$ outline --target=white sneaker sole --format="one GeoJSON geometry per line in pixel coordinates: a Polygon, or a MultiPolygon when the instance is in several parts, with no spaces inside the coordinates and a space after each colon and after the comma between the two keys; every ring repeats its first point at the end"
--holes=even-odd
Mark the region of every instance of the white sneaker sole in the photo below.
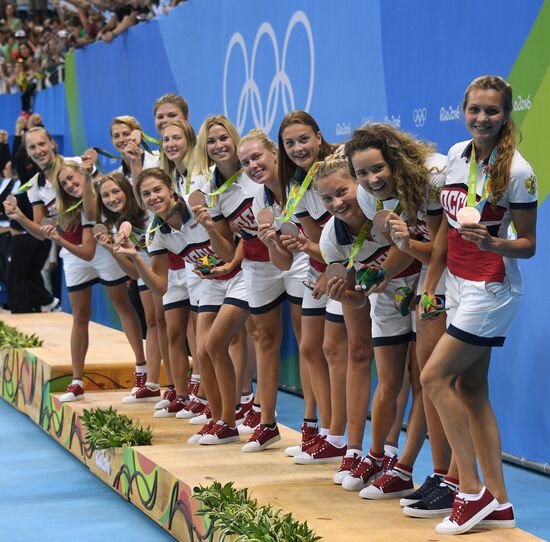
{"type": "Polygon", "coordinates": [[[237,427],[239,434],[244,435],[250,435],[254,433],[255,427],[251,427],[247,425],[242,425],[242,424],[237,427]]]}
{"type": "Polygon", "coordinates": [[[482,520],[475,526],[486,529],[499,528],[515,528],[516,526],[515,519],[511,520],[482,520]]]}
{"type": "Polygon", "coordinates": [[[158,410],[154,413],[153,417],[158,418],[174,418],[176,414],[177,413],[171,413],[166,410],[167,409],[161,409],[163,410],[158,410]]]}
{"type": "Polygon", "coordinates": [[[384,493],[372,486],[369,486],[363,490],[360,495],[363,498],[374,500],[387,500],[400,498],[409,495],[415,491],[414,488],[391,493],[384,493]]]}
{"type": "Polygon", "coordinates": [[[318,464],[337,463],[342,463],[342,456],[339,456],[331,458],[314,458],[308,454],[303,453],[294,457],[293,462],[300,465],[318,464]]]}
{"type": "Polygon", "coordinates": [[[260,452],[264,450],[271,445],[281,440],[281,435],[276,435],[267,441],[261,446],[257,441],[249,442],[245,443],[241,449],[242,453],[247,453],[260,452]]]}
{"type": "Polygon", "coordinates": [[[462,525],[460,526],[449,521],[447,517],[440,523],[436,525],[435,530],[437,534],[461,534],[466,532],[475,527],[482,519],[488,515],[498,507],[498,501],[495,499],[462,525]]]}
{"type": "Polygon", "coordinates": [[[240,440],[239,436],[225,437],[227,438],[219,439],[214,435],[207,434],[203,436],[198,442],[202,445],[215,445],[231,443],[235,442],[239,442],[240,440]]]}
{"type": "Polygon", "coordinates": [[[297,446],[287,447],[284,452],[286,456],[290,457],[294,457],[302,453],[301,444],[297,446]]]}
{"type": "Polygon", "coordinates": [[[403,513],[409,517],[422,518],[432,518],[449,516],[452,511],[452,508],[431,510],[427,510],[411,508],[410,506],[403,507],[403,513]]]}
{"type": "Polygon", "coordinates": [[[201,414],[202,415],[195,416],[189,419],[189,423],[192,425],[204,425],[209,422],[211,418],[207,418],[205,415],[201,414]]]}
{"type": "Polygon", "coordinates": [[[74,402],[85,399],[83,394],[76,396],[74,394],[70,393],[71,394],[66,394],[62,395],[59,399],[62,403],[74,402]]]}
{"type": "Polygon", "coordinates": [[[336,472],[333,477],[333,482],[338,485],[342,485],[343,481],[344,481],[345,477],[349,475],[351,471],[339,471],[341,472],[336,472]]]}
{"type": "Polygon", "coordinates": [[[166,399],[161,399],[163,400],[158,401],[155,406],[155,410],[160,410],[166,408],[170,403],[171,402],[166,399]]]}
{"type": "Polygon", "coordinates": [[[139,398],[139,399],[132,396],[128,396],[128,397],[123,398],[121,402],[124,404],[143,403],[149,403],[156,402],[158,401],[158,397],[139,398]]]}

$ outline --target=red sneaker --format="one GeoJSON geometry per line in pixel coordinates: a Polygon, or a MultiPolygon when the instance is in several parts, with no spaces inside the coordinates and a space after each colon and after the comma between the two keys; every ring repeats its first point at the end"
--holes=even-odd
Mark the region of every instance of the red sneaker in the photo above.
{"type": "Polygon", "coordinates": [[[444,518],[442,522],[437,525],[435,529],[437,534],[461,534],[471,529],[488,516],[499,506],[498,502],[484,486],[480,499],[474,500],[467,500],[456,496],[454,501],[452,513],[449,517],[444,518]]]}
{"type": "Polygon", "coordinates": [[[384,454],[384,455],[383,467],[384,473],[392,469],[396,465],[398,461],[398,457],[397,454],[391,455],[384,454]]]}
{"type": "Polygon", "coordinates": [[[301,464],[326,463],[335,462],[340,462],[345,455],[347,450],[347,446],[338,447],[329,442],[326,437],[322,437],[318,442],[316,446],[312,447],[298,455],[294,457],[294,464],[301,464]]]}
{"type": "Polygon", "coordinates": [[[293,457],[305,451],[311,447],[316,445],[319,437],[318,428],[317,426],[311,426],[307,423],[304,423],[301,428],[301,442],[299,445],[286,448],[285,451],[285,455],[293,457]]]}
{"type": "Polygon", "coordinates": [[[75,383],[68,386],[66,392],[58,399],[62,402],[71,402],[84,399],[84,390],[80,384],[75,383]]]}
{"type": "Polygon", "coordinates": [[[148,386],[142,386],[134,393],[122,399],[122,403],[128,404],[132,403],[145,402],[156,402],[160,397],[160,387],[154,389],[148,386]]]}
{"type": "Polygon", "coordinates": [[[350,474],[345,477],[342,483],[343,488],[349,491],[360,491],[380,477],[383,473],[383,461],[377,461],[369,455],[366,455],[356,467],[352,470],[350,474]]]}
{"type": "Polygon", "coordinates": [[[252,409],[248,411],[241,425],[238,426],[238,430],[240,434],[253,434],[256,427],[260,424],[261,418],[261,412],[257,411],[252,408],[252,409]]]}
{"type": "Polygon", "coordinates": [[[414,484],[411,476],[407,478],[398,471],[391,469],[386,472],[369,486],[363,489],[360,493],[360,497],[370,499],[388,499],[406,497],[415,491],[414,484]]]}
{"type": "Polygon", "coordinates": [[[238,431],[236,427],[231,428],[228,424],[220,420],[213,425],[211,429],[200,438],[199,443],[205,445],[214,445],[235,442],[240,440],[238,431]]]}
{"type": "Polygon", "coordinates": [[[145,384],[147,380],[147,373],[140,373],[134,372],[134,386],[132,387],[131,394],[135,393],[139,388],[145,386],[145,384]]]}
{"type": "Polygon", "coordinates": [[[206,406],[206,403],[200,401],[196,398],[192,398],[187,404],[185,408],[180,411],[176,414],[176,418],[181,419],[188,419],[193,418],[198,415],[202,413],[206,406]]]}
{"type": "Polygon", "coordinates": [[[178,412],[185,408],[188,403],[189,402],[177,397],[175,400],[171,402],[168,406],[162,409],[155,412],[153,417],[162,418],[175,417],[178,412]]]}
{"type": "Polygon", "coordinates": [[[272,444],[282,439],[281,438],[277,425],[273,428],[271,428],[267,425],[263,424],[259,424],[252,435],[240,450],[243,452],[258,452],[262,451],[272,444]]]}
{"type": "Polygon", "coordinates": [[[188,444],[198,443],[203,436],[209,432],[213,428],[216,423],[215,420],[211,420],[203,426],[196,434],[191,436],[188,440],[188,444]]]}
{"type": "Polygon", "coordinates": [[[176,390],[174,387],[169,387],[165,389],[165,390],[160,401],[156,403],[155,408],[157,410],[163,409],[167,407],[167,406],[178,398],[176,390]]]}
{"type": "Polygon", "coordinates": [[[350,474],[353,469],[356,468],[361,461],[362,457],[359,453],[354,452],[352,456],[344,456],[341,464],[339,469],[334,475],[333,480],[335,484],[341,485],[345,477],[350,474]]]}
{"type": "Polygon", "coordinates": [[[208,422],[212,417],[210,407],[206,404],[204,404],[201,413],[195,416],[189,420],[189,423],[193,425],[200,425],[208,422]]]}
{"type": "Polygon", "coordinates": [[[198,393],[200,386],[200,381],[190,379],[188,383],[188,395],[190,396],[195,395],[198,393]]]}
{"type": "Polygon", "coordinates": [[[495,510],[478,523],[476,527],[487,528],[515,528],[515,518],[513,506],[510,502],[505,508],[499,510],[495,510]]]}

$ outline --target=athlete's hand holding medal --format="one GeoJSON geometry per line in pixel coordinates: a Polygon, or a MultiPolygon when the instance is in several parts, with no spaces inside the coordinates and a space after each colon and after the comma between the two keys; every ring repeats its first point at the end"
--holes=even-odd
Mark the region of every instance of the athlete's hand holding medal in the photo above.
{"type": "Polygon", "coordinates": [[[207,231],[211,231],[216,226],[210,214],[206,205],[206,197],[204,193],[198,190],[190,194],[188,201],[197,223],[204,227],[207,231]]]}
{"type": "Polygon", "coordinates": [[[45,236],[47,238],[57,243],[61,238],[62,229],[59,227],[55,218],[46,217],[41,220],[40,230],[45,236]]]}
{"type": "Polygon", "coordinates": [[[97,243],[98,243],[105,248],[111,252],[112,252],[113,244],[112,236],[109,233],[106,226],[100,223],[93,226],[92,230],[92,234],[97,243]]]}
{"type": "Polygon", "coordinates": [[[385,269],[377,267],[362,264],[356,274],[356,281],[355,290],[362,292],[367,296],[368,296],[374,293],[381,293],[387,288],[390,278],[391,278],[389,274],[385,269]]]}
{"type": "Polygon", "coordinates": [[[332,299],[340,302],[344,299],[346,290],[349,289],[348,284],[348,274],[344,265],[340,263],[330,263],[327,267],[324,273],[324,276],[326,280],[326,295],[332,299]]]}
{"type": "Polygon", "coordinates": [[[9,194],[6,198],[3,203],[6,214],[10,219],[17,220],[23,216],[21,211],[18,206],[17,197],[13,194],[9,194]]]}
{"type": "Polygon", "coordinates": [[[140,148],[141,142],[141,133],[137,130],[133,130],[127,140],[124,148],[121,152],[122,156],[131,163],[140,160],[141,152],[140,148]]]}
{"type": "Polygon", "coordinates": [[[458,231],[463,239],[474,243],[482,250],[492,250],[494,238],[490,234],[486,226],[480,223],[481,216],[478,210],[474,207],[465,206],[457,212],[456,219],[460,226],[458,231]]]}
{"type": "Polygon", "coordinates": [[[133,256],[137,254],[138,250],[132,241],[130,237],[132,233],[132,226],[130,222],[126,221],[119,226],[119,229],[114,239],[113,248],[113,252],[119,254],[124,254],[129,256],[133,256]]]}
{"type": "Polygon", "coordinates": [[[306,252],[309,243],[309,239],[305,235],[301,234],[296,224],[289,222],[284,222],[280,227],[281,232],[280,239],[283,246],[291,252],[306,252]]]}
{"type": "Polygon", "coordinates": [[[95,165],[98,161],[98,153],[94,148],[90,148],[85,150],[81,156],[82,164],[81,163],[82,169],[89,175],[85,175],[86,180],[91,180],[90,174],[92,173],[95,165]]]}
{"type": "Polygon", "coordinates": [[[271,208],[264,208],[259,211],[257,216],[258,228],[258,237],[267,247],[275,245],[277,242],[277,230],[274,224],[274,214],[271,208]]]}
{"type": "Polygon", "coordinates": [[[407,223],[402,219],[395,214],[391,214],[388,218],[389,231],[391,239],[396,246],[402,251],[406,251],[409,249],[410,235],[407,223]]]}

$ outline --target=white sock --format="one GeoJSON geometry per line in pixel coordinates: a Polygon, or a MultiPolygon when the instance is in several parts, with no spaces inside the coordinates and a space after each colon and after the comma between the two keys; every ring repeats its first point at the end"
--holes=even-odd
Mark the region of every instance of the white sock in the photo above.
{"type": "Polygon", "coordinates": [[[145,386],[146,386],[154,390],[158,389],[160,387],[158,383],[150,382],[151,381],[146,381],[145,386]]]}
{"type": "Polygon", "coordinates": [[[328,434],[326,440],[335,446],[340,448],[346,445],[346,441],[344,436],[336,436],[328,434]]]}
{"type": "Polygon", "coordinates": [[[362,456],[362,450],[356,449],[352,449],[348,448],[346,452],[345,458],[346,457],[353,457],[354,454],[356,454],[360,456],[362,456]]]}
{"type": "Polygon", "coordinates": [[[135,373],[138,374],[144,374],[147,372],[147,368],[146,364],[142,365],[136,365],[135,368],[135,373]]]}
{"type": "Polygon", "coordinates": [[[399,450],[398,449],[397,447],[391,445],[385,444],[384,447],[384,451],[385,455],[391,456],[398,455],[399,450]]]}
{"type": "Polygon", "coordinates": [[[483,488],[479,493],[475,494],[471,494],[459,492],[458,495],[459,498],[464,499],[470,501],[475,501],[480,499],[483,494],[485,490],[485,488],[483,488]]]}
{"type": "Polygon", "coordinates": [[[512,504],[509,502],[503,504],[499,504],[495,510],[500,511],[505,510],[509,508],[512,508],[512,504]]]}
{"type": "Polygon", "coordinates": [[[256,412],[261,412],[261,406],[253,404],[252,409],[256,412]]]}
{"type": "Polygon", "coordinates": [[[327,428],[321,428],[319,432],[321,436],[328,436],[329,432],[329,429],[327,428]]]}
{"type": "Polygon", "coordinates": [[[254,397],[254,394],[252,393],[245,395],[241,395],[240,401],[242,405],[243,404],[250,402],[254,397]]]}
{"type": "Polygon", "coordinates": [[[200,374],[192,374],[191,377],[191,381],[200,382],[200,374]]]}
{"type": "Polygon", "coordinates": [[[83,380],[77,379],[73,379],[71,383],[71,385],[76,384],[81,386],[82,388],[83,386],[83,380]]]}

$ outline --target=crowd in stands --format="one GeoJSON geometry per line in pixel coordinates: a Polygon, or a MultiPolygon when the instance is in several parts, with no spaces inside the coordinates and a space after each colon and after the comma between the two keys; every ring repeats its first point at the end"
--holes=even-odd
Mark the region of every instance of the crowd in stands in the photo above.
{"type": "Polygon", "coordinates": [[[21,93],[23,110],[32,111],[32,100],[36,91],[52,86],[63,80],[63,67],[66,53],[99,40],[109,42],[132,26],[161,14],[165,14],[183,0],[51,0],[28,0],[6,1],[0,0],[0,94],[21,93]]]}

